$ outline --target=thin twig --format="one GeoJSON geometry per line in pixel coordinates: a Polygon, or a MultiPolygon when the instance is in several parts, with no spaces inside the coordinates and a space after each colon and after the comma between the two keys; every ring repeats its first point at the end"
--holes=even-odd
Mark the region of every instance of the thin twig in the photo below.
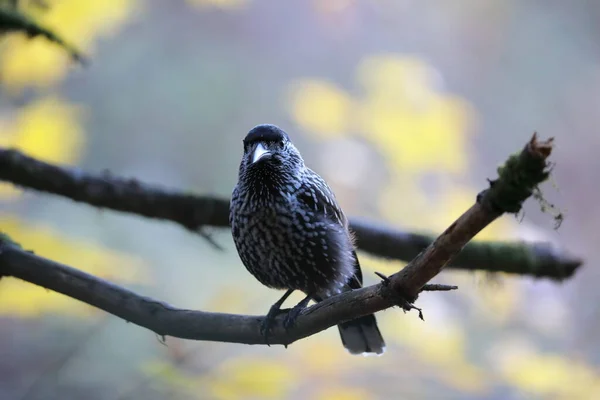
{"type": "Polygon", "coordinates": [[[435,284],[427,284],[423,286],[422,291],[446,291],[457,290],[458,286],[453,285],[435,284]]]}
{"type": "Polygon", "coordinates": [[[85,66],[89,61],[82,53],[54,32],[42,26],[27,15],[23,14],[13,7],[0,7],[0,34],[6,32],[23,32],[29,37],[41,36],[65,49],[74,61],[78,62],[85,66]]]}

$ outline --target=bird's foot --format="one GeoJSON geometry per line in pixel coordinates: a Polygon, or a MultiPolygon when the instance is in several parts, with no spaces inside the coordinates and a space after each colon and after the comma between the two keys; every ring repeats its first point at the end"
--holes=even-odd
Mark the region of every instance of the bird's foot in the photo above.
{"type": "Polygon", "coordinates": [[[296,306],[288,311],[283,323],[285,329],[288,330],[292,328],[295,324],[295,322],[298,317],[302,311],[303,309],[296,306]]]}
{"type": "Polygon", "coordinates": [[[270,309],[263,321],[260,328],[260,334],[264,337],[266,345],[270,346],[269,341],[269,335],[273,326],[276,316],[286,311],[280,309],[280,304],[274,304],[270,309]]]}
{"type": "Polygon", "coordinates": [[[288,311],[283,323],[284,327],[286,331],[292,328],[295,324],[296,320],[304,309],[306,308],[309,301],[311,300],[308,296],[291,309],[288,311]]]}

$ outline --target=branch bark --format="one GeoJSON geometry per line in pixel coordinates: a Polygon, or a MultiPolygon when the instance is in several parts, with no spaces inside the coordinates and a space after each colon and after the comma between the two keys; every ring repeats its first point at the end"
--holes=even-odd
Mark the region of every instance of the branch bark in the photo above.
{"type": "MultiPolygon", "coordinates": [[[[279,316],[270,340],[271,344],[288,344],[345,321],[398,305],[407,310],[415,308],[412,304],[423,289],[439,290],[444,288],[425,284],[440,272],[474,235],[505,212],[518,212],[522,204],[548,175],[547,159],[552,151],[552,141],[539,142],[535,135],[519,155],[512,156],[501,171],[498,180],[491,182],[490,188],[479,195],[475,204],[402,270],[378,284],[342,294],[310,307],[304,311],[298,319],[295,327],[286,332],[282,325],[283,316],[279,316]]],[[[162,335],[188,339],[257,344],[265,344],[260,328],[263,317],[235,315],[178,309],[160,301],[138,295],[128,290],[73,268],[50,261],[25,251],[0,234],[0,275],[12,276],[61,293],[89,304],[162,335]]]]}
{"type": "MultiPolygon", "coordinates": [[[[49,164],[27,156],[16,150],[0,148],[0,179],[21,187],[57,195],[97,207],[135,214],[150,218],[175,222],[191,231],[202,233],[204,227],[228,227],[229,200],[213,196],[201,196],[182,193],[146,184],[134,179],[126,179],[113,176],[108,172],[98,175],[87,173],[77,168],[69,168],[49,164]]],[[[582,263],[581,259],[546,243],[500,242],[472,242],[450,263],[449,268],[511,273],[561,280],[571,277],[582,263]]],[[[406,261],[411,260],[430,245],[436,237],[427,235],[400,231],[377,223],[354,218],[350,221],[360,250],[381,257],[406,261]]]]}

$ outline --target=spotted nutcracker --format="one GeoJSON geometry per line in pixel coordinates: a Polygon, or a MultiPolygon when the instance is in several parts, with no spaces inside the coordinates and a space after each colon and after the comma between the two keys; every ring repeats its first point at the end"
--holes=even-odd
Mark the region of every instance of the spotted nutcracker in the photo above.
{"type": "MultiPolygon", "coordinates": [[[[284,327],[288,330],[311,299],[318,302],[337,294],[362,287],[362,274],[347,219],[338,204],[333,192],[322,178],[306,166],[299,152],[284,131],[273,125],[259,125],[252,129],[244,139],[244,153],[240,165],[238,182],[233,191],[230,208],[230,221],[234,241],[239,255],[247,270],[262,284],[271,288],[287,290],[281,299],[272,306],[262,327],[262,332],[268,339],[269,329],[284,302],[294,290],[299,290],[306,294],[305,298],[288,312],[284,320],[284,327]]],[[[373,314],[342,323],[338,327],[344,347],[352,354],[373,353],[382,354],[386,347],[373,314]]]]}

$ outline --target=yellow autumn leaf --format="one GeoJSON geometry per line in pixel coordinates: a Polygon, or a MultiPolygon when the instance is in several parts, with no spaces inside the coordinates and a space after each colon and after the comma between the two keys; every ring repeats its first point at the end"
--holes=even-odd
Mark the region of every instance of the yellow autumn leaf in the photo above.
{"type": "Polygon", "coordinates": [[[434,69],[418,58],[393,55],[367,57],[357,68],[357,81],[363,86],[365,95],[355,100],[345,91],[326,81],[314,79],[301,80],[292,85],[290,99],[291,113],[298,123],[310,132],[321,136],[325,134],[332,135],[352,134],[362,136],[377,147],[391,167],[403,173],[419,173],[443,170],[447,173],[464,173],[468,164],[466,140],[472,121],[471,109],[465,101],[442,91],[439,84],[440,78],[434,69]]]}
{"type": "Polygon", "coordinates": [[[317,133],[319,137],[340,136],[349,131],[352,124],[352,114],[353,102],[349,95],[336,86],[326,81],[312,80],[299,81],[292,85],[290,92],[291,113],[298,123],[312,132],[317,133]]]}
{"type": "Polygon", "coordinates": [[[501,372],[508,383],[518,388],[524,392],[540,396],[554,396],[559,398],[580,400],[597,398],[600,393],[600,375],[598,371],[581,362],[570,360],[566,357],[555,354],[541,354],[534,352],[526,352],[522,353],[513,353],[501,363],[501,372]]]}
{"type": "MultiPolygon", "coordinates": [[[[79,161],[84,145],[84,137],[81,126],[83,111],[80,107],[67,103],[56,97],[45,97],[37,100],[22,108],[12,121],[2,121],[3,128],[0,134],[0,146],[8,148],[16,148],[31,156],[47,162],[65,164],[72,164],[79,161]]],[[[13,196],[18,193],[11,185],[0,183],[0,197],[13,196]]]]}
{"type": "Polygon", "coordinates": [[[368,140],[374,143],[379,150],[390,162],[392,167],[403,173],[435,171],[443,170],[447,173],[461,173],[465,171],[468,164],[465,149],[465,137],[456,133],[454,129],[464,129],[464,121],[460,118],[458,105],[447,103],[439,103],[426,114],[417,114],[408,110],[403,110],[387,104],[383,106],[377,102],[366,102],[361,106],[360,121],[361,131],[368,140]]]}
{"type": "Polygon", "coordinates": [[[31,156],[47,162],[71,164],[79,160],[84,139],[81,127],[79,122],[82,116],[82,108],[72,105],[54,97],[46,97],[35,101],[23,108],[16,118],[15,122],[5,130],[0,137],[0,145],[4,147],[11,147],[19,149],[31,156]]]}
{"type": "Polygon", "coordinates": [[[0,62],[0,74],[3,84],[12,90],[26,86],[31,83],[41,86],[46,86],[61,79],[64,75],[70,60],[70,55],[57,45],[49,43],[45,38],[39,37],[29,38],[24,34],[20,33],[11,35],[5,39],[4,46],[0,47],[2,58],[0,62]]]}
{"type": "MultiPolygon", "coordinates": [[[[32,14],[38,23],[56,33],[67,42],[72,44],[85,53],[93,41],[99,36],[104,36],[115,31],[132,13],[135,4],[135,0],[114,0],[92,1],[70,0],[50,0],[45,3],[49,6],[40,12],[39,7],[23,4],[23,11],[32,14]]],[[[24,34],[12,34],[7,36],[0,47],[0,74],[3,84],[10,90],[14,91],[29,85],[47,87],[55,83],[64,77],[70,64],[69,56],[62,48],[40,37],[29,40],[24,34]]]]}
{"type": "MultiPolygon", "coordinates": [[[[6,214],[0,214],[0,231],[6,233],[15,241],[23,245],[25,249],[34,251],[38,255],[76,268],[102,278],[121,283],[150,283],[148,272],[139,258],[134,257],[110,250],[106,248],[66,237],[48,226],[31,224],[6,214]]],[[[94,312],[94,308],[62,295],[20,280],[7,278],[0,281],[0,314],[6,314],[29,318],[38,316],[45,313],[55,313],[79,316],[87,316],[94,312]]]]}
{"type": "Polygon", "coordinates": [[[470,109],[464,101],[443,92],[437,83],[440,79],[434,69],[417,58],[387,55],[367,58],[358,66],[357,79],[364,88],[366,93],[360,108],[363,135],[374,143],[399,171],[419,172],[443,170],[447,173],[462,173],[466,168],[467,163],[466,142],[466,133],[470,124],[470,109]]]}
{"type": "Polygon", "coordinates": [[[101,2],[82,2],[78,0],[51,0],[49,4],[48,10],[37,14],[41,22],[61,35],[66,38],[72,38],[77,43],[85,44],[95,38],[96,35],[106,35],[114,33],[119,26],[124,23],[138,5],[135,0],[105,0],[101,2]]]}
{"type": "Polygon", "coordinates": [[[222,364],[209,376],[205,377],[207,386],[213,397],[220,400],[230,400],[254,398],[267,399],[278,399],[285,398],[296,378],[294,371],[286,364],[278,360],[265,359],[246,357],[242,357],[229,360],[222,364]]]}

